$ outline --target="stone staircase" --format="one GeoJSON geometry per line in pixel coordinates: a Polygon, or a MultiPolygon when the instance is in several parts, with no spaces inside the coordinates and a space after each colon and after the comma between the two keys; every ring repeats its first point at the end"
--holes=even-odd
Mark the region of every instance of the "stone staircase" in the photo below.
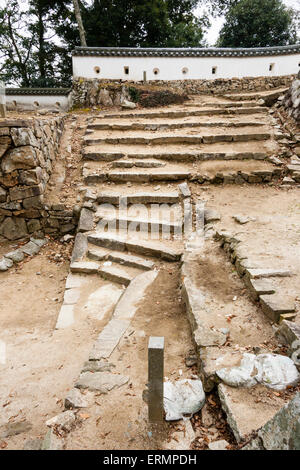
{"type": "Polygon", "coordinates": [[[135,111],[105,114],[94,119],[89,123],[85,138],[83,154],[84,164],[83,175],[85,183],[89,185],[96,185],[100,183],[116,183],[120,185],[128,182],[143,183],[194,181],[201,183],[264,183],[280,179],[281,172],[271,159],[281,151],[280,143],[287,137],[277,128],[275,119],[271,116],[267,107],[258,106],[256,100],[240,101],[230,101],[220,98],[208,99],[193,97],[191,101],[181,106],[172,106],[167,109],[135,111]]]}
{"type": "MultiPolygon", "coordinates": [[[[208,225],[200,235],[195,224],[197,213],[194,206],[198,201],[193,198],[187,182],[195,182],[202,184],[258,184],[279,181],[285,174],[284,162],[277,158],[282,152],[281,141],[289,137],[281,132],[268,108],[258,104],[259,94],[230,96],[226,98],[204,97],[193,97],[188,103],[160,109],[112,113],[104,114],[90,120],[86,132],[82,153],[84,162],[83,177],[86,187],[70,269],[71,273],[67,281],[65,301],[57,323],[57,329],[72,326],[76,310],[71,301],[77,290],[80,299],[90,287],[97,311],[106,308],[106,323],[101,325],[100,332],[89,357],[89,364],[109,358],[127,329],[141,300],[155,279],[160,268],[183,261],[182,286],[186,291],[195,289],[185,272],[187,260],[196,254],[210,256],[211,245],[209,218],[204,210],[203,215],[208,225]],[[99,278],[104,285],[94,287],[99,278]]],[[[223,352],[235,354],[226,343],[227,319],[218,325],[226,332],[213,332],[212,318],[208,318],[204,326],[205,340],[210,339],[212,356],[208,358],[213,373],[207,373],[208,378],[206,392],[216,385],[214,380],[209,381],[215,372],[216,360],[214,356],[217,347],[223,352]]],[[[243,433],[236,432],[237,440],[257,428],[256,424],[250,423],[243,433]]],[[[77,316],[82,315],[85,307],[78,303],[77,316]]],[[[197,305],[202,299],[197,295],[190,297],[197,305]]],[[[247,336],[242,338],[242,345],[250,344],[247,336]]],[[[191,319],[188,300],[184,299],[188,314],[191,319]]],[[[220,312],[223,305],[222,299],[216,311],[220,312]]],[[[201,305],[200,314],[206,318],[201,305]]],[[[297,168],[291,168],[287,171],[296,172],[297,168]]],[[[221,265],[225,261],[217,259],[221,265]]],[[[253,348],[257,340],[254,336],[253,348]]]]}

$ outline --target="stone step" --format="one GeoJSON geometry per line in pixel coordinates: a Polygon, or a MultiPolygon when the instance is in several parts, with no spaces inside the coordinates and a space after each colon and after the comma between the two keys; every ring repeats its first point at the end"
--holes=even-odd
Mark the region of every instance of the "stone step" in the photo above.
{"type": "Polygon", "coordinates": [[[235,184],[242,184],[246,182],[253,184],[258,183],[270,182],[273,180],[278,181],[282,174],[282,170],[266,162],[258,161],[231,161],[221,162],[208,161],[190,165],[168,165],[164,171],[157,169],[145,169],[141,172],[134,169],[123,171],[119,171],[113,170],[106,173],[97,168],[84,168],[83,173],[84,179],[86,184],[96,184],[105,182],[124,183],[134,182],[135,183],[146,183],[184,181],[196,181],[200,183],[208,182],[212,184],[235,184]]]}
{"type": "Polygon", "coordinates": [[[154,262],[140,257],[131,255],[116,251],[111,252],[105,249],[98,247],[90,247],[87,254],[88,258],[97,261],[101,261],[106,260],[121,264],[121,265],[129,267],[136,268],[146,271],[150,270],[154,268],[154,262]]]}
{"type": "Polygon", "coordinates": [[[245,108],[258,107],[257,103],[252,100],[248,101],[246,100],[242,101],[238,100],[234,100],[231,102],[224,102],[220,103],[214,102],[196,102],[198,101],[186,102],[183,107],[192,107],[197,108],[195,107],[208,108],[245,108]]]}
{"type": "Polygon", "coordinates": [[[134,122],[130,123],[104,123],[100,121],[97,121],[88,125],[87,133],[91,133],[95,130],[118,130],[122,131],[131,130],[140,130],[151,131],[173,129],[189,128],[198,127],[211,127],[232,128],[255,127],[259,127],[267,125],[263,122],[254,121],[244,122],[230,122],[225,121],[213,122],[201,122],[197,121],[193,122],[189,122],[153,123],[154,124],[134,122]]]}
{"type": "Polygon", "coordinates": [[[182,254],[182,248],[172,247],[173,243],[170,243],[158,241],[150,241],[135,239],[137,240],[131,239],[125,236],[107,233],[103,234],[94,233],[89,235],[88,238],[89,243],[118,251],[125,251],[125,250],[147,256],[163,259],[167,261],[179,261],[182,254]]]}
{"type": "Polygon", "coordinates": [[[103,265],[99,268],[98,273],[103,279],[118,283],[126,286],[127,287],[134,278],[139,274],[141,274],[140,270],[135,268],[123,267],[118,264],[113,264],[110,266],[105,266],[103,265]]]}
{"type": "Polygon", "coordinates": [[[135,167],[142,168],[155,168],[162,167],[166,165],[167,164],[156,160],[133,160],[135,161],[129,160],[119,160],[112,163],[112,168],[131,168],[135,167]]]}
{"type": "Polygon", "coordinates": [[[160,111],[140,112],[128,113],[124,112],[115,114],[108,114],[101,116],[105,119],[118,119],[123,118],[128,119],[143,118],[147,119],[160,118],[168,117],[166,118],[173,118],[195,116],[202,116],[207,115],[211,116],[216,115],[244,115],[261,114],[269,112],[267,107],[256,106],[258,107],[242,108],[228,108],[224,109],[212,108],[208,108],[197,110],[192,110],[160,111]]]}
{"type": "Polygon", "coordinates": [[[157,145],[161,144],[161,145],[178,143],[183,144],[209,144],[219,142],[238,142],[261,141],[267,140],[271,138],[271,133],[250,133],[252,132],[244,134],[228,134],[196,135],[172,135],[150,136],[132,136],[120,137],[120,135],[113,137],[91,136],[86,136],[84,139],[85,145],[96,145],[104,143],[107,144],[127,144],[131,145],[134,144],[157,145]]]}
{"type": "Polygon", "coordinates": [[[125,203],[125,199],[127,204],[162,204],[164,203],[169,204],[173,204],[179,202],[179,193],[174,191],[169,193],[151,192],[137,192],[123,196],[119,193],[113,193],[115,192],[107,193],[99,193],[97,196],[97,201],[99,204],[106,203],[118,206],[120,203],[125,203]]]}
{"type": "Polygon", "coordinates": [[[278,93],[278,96],[282,94],[285,94],[288,90],[288,88],[284,87],[286,88],[273,89],[269,91],[265,92],[242,93],[237,94],[233,93],[224,95],[223,97],[232,101],[244,101],[264,99],[273,94],[278,93]]]}
{"type": "Polygon", "coordinates": [[[84,180],[86,184],[95,184],[101,182],[107,181],[120,182],[140,182],[138,183],[161,181],[180,181],[185,180],[190,178],[190,173],[188,172],[177,171],[169,172],[168,171],[157,173],[135,172],[121,172],[101,173],[84,171],[84,180]]]}
{"type": "Polygon", "coordinates": [[[117,161],[121,158],[136,159],[153,159],[173,161],[195,161],[218,160],[263,160],[267,158],[266,153],[258,152],[198,152],[194,151],[188,152],[172,152],[150,153],[109,153],[111,152],[104,153],[100,151],[93,150],[93,152],[89,152],[88,147],[84,154],[84,160],[90,160],[107,162],[117,161]]]}
{"type": "Polygon", "coordinates": [[[130,217],[111,217],[107,216],[105,217],[101,217],[100,221],[98,222],[97,229],[99,232],[99,223],[103,228],[107,226],[116,229],[125,229],[136,232],[136,231],[152,233],[175,234],[182,234],[182,222],[163,222],[159,220],[153,219],[146,219],[130,217]]]}

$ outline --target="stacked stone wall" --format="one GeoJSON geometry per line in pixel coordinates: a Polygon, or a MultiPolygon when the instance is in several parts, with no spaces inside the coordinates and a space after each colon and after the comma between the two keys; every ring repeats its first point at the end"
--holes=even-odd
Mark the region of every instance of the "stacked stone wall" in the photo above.
{"type": "Polygon", "coordinates": [[[52,233],[66,233],[73,230],[76,224],[72,211],[70,211],[62,204],[51,206],[44,204],[44,193],[54,165],[59,153],[60,142],[64,125],[64,116],[46,119],[1,119],[0,124],[0,236],[10,240],[14,240],[34,235],[52,233]]]}
{"type": "Polygon", "coordinates": [[[228,93],[265,91],[280,87],[289,87],[295,77],[293,74],[288,76],[247,78],[218,79],[212,80],[183,80],[165,81],[159,80],[148,82],[146,85],[141,82],[119,81],[114,81],[95,79],[77,78],[73,80],[72,102],[75,107],[111,106],[120,106],[124,100],[133,100],[133,94],[142,94],[146,90],[151,93],[158,89],[163,89],[178,95],[201,94],[207,94],[222,95],[228,93]],[[132,93],[132,89],[137,90],[132,93]]]}

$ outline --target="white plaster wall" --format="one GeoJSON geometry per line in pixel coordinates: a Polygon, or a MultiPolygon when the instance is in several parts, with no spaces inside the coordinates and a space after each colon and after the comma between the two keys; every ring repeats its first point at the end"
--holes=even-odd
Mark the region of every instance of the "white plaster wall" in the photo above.
{"type": "Polygon", "coordinates": [[[238,58],[228,57],[201,57],[197,58],[187,57],[178,58],[164,57],[142,57],[138,58],[134,57],[109,57],[73,56],[73,76],[77,77],[107,79],[119,79],[139,81],[143,79],[143,71],[147,72],[147,80],[171,80],[194,79],[238,78],[249,77],[290,75],[298,73],[300,61],[300,54],[294,54],[290,55],[255,57],[242,57],[238,58]],[[124,69],[125,66],[129,67],[129,75],[125,74],[124,69]],[[152,70],[156,68],[160,70],[156,76],[152,70]],[[189,68],[186,74],[181,73],[183,68],[189,68]],[[216,74],[212,73],[212,67],[217,67],[216,74]],[[100,67],[100,73],[96,73],[95,68],[100,67]],[[269,69],[270,64],[274,64],[271,72],[269,69]]]}
{"type": "Polygon", "coordinates": [[[6,104],[9,109],[13,108],[17,104],[17,108],[26,110],[39,109],[60,109],[64,111],[68,110],[70,106],[70,101],[69,96],[65,95],[6,95],[6,104]]]}

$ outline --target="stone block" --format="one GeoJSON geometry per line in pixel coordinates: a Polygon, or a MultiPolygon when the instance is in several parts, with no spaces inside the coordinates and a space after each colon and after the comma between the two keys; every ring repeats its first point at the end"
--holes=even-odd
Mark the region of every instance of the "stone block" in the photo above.
{"type": "Polygon", "coordinates": [[[25,221],[23,218],[15,217],[9,217],[4,220],[0,226],[0,234],[4,236],[6,238],[10,240],[16,240],[24,237],[28,235],[27,226],[25,221]]]}
{"type": "Polygon", "coordinates": [[[40,196],[44,191],[44,185],[40,183],[41,184],[29,187],[19,186],[12,188],[10,188],[9,193],[11,201],[18,200],[29,198],[36,196],[40,196]]]}
{"type": "Polygon", "coordinates": [[[260,303],[261,307],[264,312],[271,320],[275,322],[279,322],[280,316],[282,314],[295,312],[295,303],[291,298],[287,298],[279,295],[274,294],[272,295],[260,295],[260,303]]]}
{"type": "Polygon", "coordinates": [[[36,153],[34,148],[30,146],[21,147],[12,149],[7,152],[1,161],[1,168],[4,173],[10,173],[17,169],[24,169],[35,168],[38,164],[36,153]]]}

